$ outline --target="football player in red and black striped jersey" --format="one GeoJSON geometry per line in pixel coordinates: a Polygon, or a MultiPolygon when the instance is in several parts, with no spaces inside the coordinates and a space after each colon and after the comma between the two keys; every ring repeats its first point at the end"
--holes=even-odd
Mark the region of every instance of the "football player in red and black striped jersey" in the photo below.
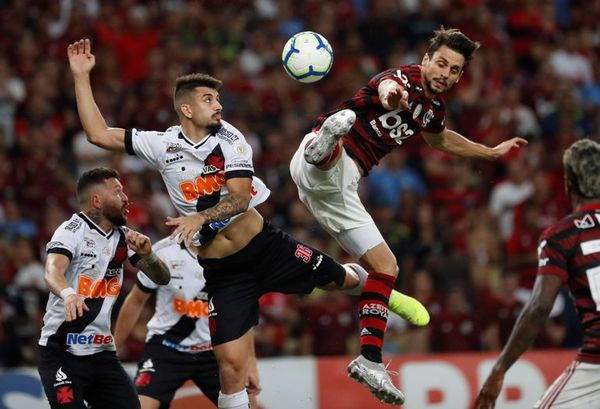
{"type": "Polygon", "coordinates": [[[548,389],[534,408],[588,408],[597,407],[600,400],[600,144],[588,139],[583,139],[576,142],[564,153],[563,160],[567,193],[575,211],[548,228],[541,234],[538,250],[538,271],[532,295],[518,318],[507,343],[483,386],[476,403],[476,408],[481,409],[493,408],[502,386],[505,373],[532,343],[548,316],[561,287],[565,285],[572,296],[584,330],[584,341],[574,360],[548,389]]]}

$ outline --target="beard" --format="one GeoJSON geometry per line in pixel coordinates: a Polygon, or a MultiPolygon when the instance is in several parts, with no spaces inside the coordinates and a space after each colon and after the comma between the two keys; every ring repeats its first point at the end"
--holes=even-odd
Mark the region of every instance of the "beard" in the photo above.
{"type": "Polygon", "coordinates": [[[122,226],[126,224],[127,222],[127,217],[123,214],[122,209],[109,209],[104,212],[104,217],[106,217],[113,225],[118,226],[122,226]]]}
{"type": "Polygon", "coordinates": [[[440,91],[435,90],[432,86],[432,81],[428,79],[425,79],[425,81],[424,85],[427,90],[428,93],[433,95],[437,95],[441,94],[446,90],[440,91]]]}
{"type": "Polygon", "coordinates": [[[222,126],[220,119],[217,123],[209,124],[206,128],[209,132],[210,133],[218,131],[222,126]]]}

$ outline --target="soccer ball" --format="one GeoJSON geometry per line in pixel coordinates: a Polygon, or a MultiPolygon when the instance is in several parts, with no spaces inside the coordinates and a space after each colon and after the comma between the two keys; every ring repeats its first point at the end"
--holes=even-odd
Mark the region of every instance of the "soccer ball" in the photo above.
{"type": "Polygon", "coordinates": [[[311,83],[317,81],[325,76],[329,71],[333,62],[333,52],[331,46],[324,37],[317,33],[309,31],[305,31],[296,34],[289,39],[283,48],[282,57],[283,66],[288,75],[295,80],[305,83],[311,83]]]}

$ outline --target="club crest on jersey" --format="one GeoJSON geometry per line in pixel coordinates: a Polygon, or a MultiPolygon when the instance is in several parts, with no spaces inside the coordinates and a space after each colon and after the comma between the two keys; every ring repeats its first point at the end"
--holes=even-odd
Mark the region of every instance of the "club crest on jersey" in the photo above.
{"type": "Polygon", "coordinates": [[[181,144],[177,143],[169,143],[166,148],[166,153],[175,153],[181,151],[183,148],[181,144]]]}

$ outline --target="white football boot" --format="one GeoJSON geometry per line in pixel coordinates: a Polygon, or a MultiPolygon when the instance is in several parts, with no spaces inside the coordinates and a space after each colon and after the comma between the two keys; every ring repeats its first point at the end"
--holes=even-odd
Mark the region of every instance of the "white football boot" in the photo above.
{"type": "Polygon", "coordinates": [[[309,146],[305,148],[304,155],[306,161],[311,164],[316,165],[325,159],[333,150],[339,139],[349,132],[356,119],[356,114],[351,109],[344,109],[328,117],[324,122],[309,146]]]}
{"type": "Polygon", "coordinates": [[[366,386],[376,398],[385,403],[398,406],[403,404],[405,400],[404,394],[394,386],[386,369],[383,364],[370,361],[360,354],[359,356],[350,363],[347,369],[349,377],[366,386]]]}

